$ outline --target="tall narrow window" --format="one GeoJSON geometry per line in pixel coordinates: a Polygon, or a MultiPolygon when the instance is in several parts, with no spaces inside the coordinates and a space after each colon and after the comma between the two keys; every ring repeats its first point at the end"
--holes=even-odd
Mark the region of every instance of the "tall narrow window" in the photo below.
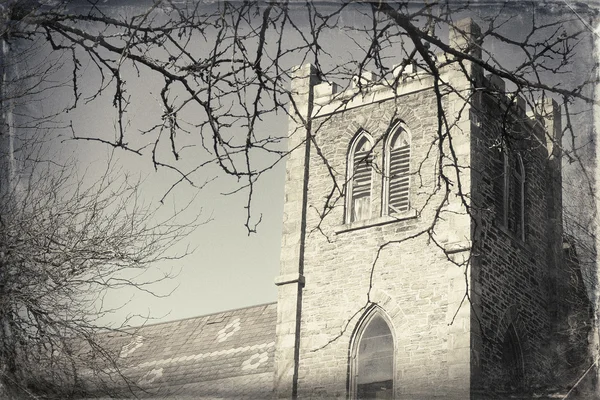
{"type": "Polygon", "coordinates": [[[522,158],[517,152],[508,152],[504,147],[497,152],[492,170],[494,185],[494,204],[496,212],[496,221],[518,237],[521,240],[525,240],[525,170],[522,158]]]}
{"type": "Polygon", "coordinates": [[[393,375],[394,346],[392,333],[388,323],[376,310],[365,324],[356,337],[358,341],[355,349],[353,370],[354,374],[354,393],[353,398],[360,399],[393,399],[393,375]]]}
{"type": "Polygon", "coordinates": [[[520,155],[517,154],[512,158],[508,192],[509,190],[508,219],[508,227],[510,231],[514,233],[522,240],[524,240],[524,188],[525,178],[523,161],[520,155]]]}
{"type": "Polygon", "coordinates": [[[523,358],[519,339],[513,324],[511,323],[506,331],[502,345],[501,365],[503,370],[503,379],[506,384],[505,389],[511,391],[518,391],[524,388],[524,369],[523,358]]]}
{"type": "Polygon", "coordinates": [[[506,226],[508,214],[507,210],[508,196],[508,187],[507,180],[509,168],[509,162],[507,149],[503,146],[500,146],[495,152],[495,156],[492,168],[492,173],[494,185],[493,189],[495,214],[496,221],[503,226],[506,226]]]}
{"type": "Polygon", "coordinates": [[[384,206],[382,209],[389,215],[408,211],[410,205],[409,200],[410,178],[410,137],[407,131],[400,126],[396,126],[392,131],[386,142],[385,149],[385,163],[384,186],[384,206]]]}
{"type": "Polygon", "coordinates": [[[352,144],[350,149],[348,163],[348,173],[347,206],[346,221],[351,222],[362,220],[369,219],[371,215],[371,201],[372,181],[373,159],[372,142],[370,136],[365,132],[361,132],[355,139],[352,144]]]}

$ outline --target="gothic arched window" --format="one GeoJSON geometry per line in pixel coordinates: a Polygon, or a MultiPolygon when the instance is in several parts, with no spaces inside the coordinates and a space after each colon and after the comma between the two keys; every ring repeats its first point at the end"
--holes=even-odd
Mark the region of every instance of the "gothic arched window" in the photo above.
{"type": "Polygon", "coordinates": [[[389,325],[379,311],[375,310],[371,315],[366,318],[362,326],[356,334],[352,357],[353,399],[393,399],[394,383],[394,339],[389,325]]]}
{"type": "Polygon", "coordinates": [[[510,391],[518,391],[523,389],[524,385],[524,366],[522,352],[519,339],[513,324],[511,323],[508,327],[505,333],[502,345],[501,364],[504,376],[502,377],[506,385],[506,389],[510,391]]]}
{"type": "Polygon", "coordinates": [[[525,241],[525,170],[523,161],[520,154],[508,151],[503,145],[498,152],[493,166],[494,184],[494,200],[497,222],[514,234],[521,240],[525,241]]]}
{"type": "Polygon", "coordinates": [[[348,155],[347,171],[348,177],[347,182],[346,223],[362,220],[369,219],[371,215],[372,178],[373,162],[372,139],[368,133],[363,131],[352,141],[348,155]]]}
{"type": "Polygon", "coordinates": [[[408,211],[409,207],[410,171],[410,135],[399,123],[391,132],[386,141],[385,146],[385,161],[383,205],[382,209],[384,214],[390,215],[396,213],[408,211]]]}
{"type": "Polygon", "coordinates": [[[496,151],[496,155],[493,166],[494,196],[495,216],[497,222],[503,226],[506,226],[508,214],[507,209],[509,191],[508,190],[508,184],[507,180],[509,169],[509,163],[508,152],[505,146],[501,146],[496,151]]]}
{"type": "Polygon", "coordinates": [[[509,191],[508,216],[508,227],[510,231],[514,233],[522,240],[524,240],[524,194],[525,174],[523,162],[520,155],[516,154],[512,159],[510,171],[508,193],[509,191]]]}

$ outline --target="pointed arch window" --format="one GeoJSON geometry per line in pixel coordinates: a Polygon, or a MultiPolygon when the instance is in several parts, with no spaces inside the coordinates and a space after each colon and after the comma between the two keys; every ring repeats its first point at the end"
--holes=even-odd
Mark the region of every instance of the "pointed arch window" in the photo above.
{"type": "Polygon", "coordinates": [[[502,345],[501,363],[504,375],[504,382],[506,382],[506,390],[513,391],[517,391],[523,389],[524,385],[524,366],[522,352],[520,342],[514,325],[510,323],[505,333],[502,345]]]}
{"type": "Polygon", "coordinates": [[[384,203],[382,209],[384,213],[388,215],[405,212],[409,210],[410,176],[410,136],[407,130],[398,123],[391,132],[386,141],[385,146],[385,155],[384,192],[383,199],[384,203]]]}
{"type": "Polygon", "coordinates": [[[354,352],[352,357],[353,399],[392,399],[394,387],[394,342],[392,332],[388,323],[379,311],[374,311],[365,321],[355,337],[354,352]]]}
{"type": "Polygon", "coordinates": [[[496,213],[496,221],[518,237],[521,241],[525,241],[525,168],[521,155],[513,152],[509,153],[503,145],[498,152],[494,164],[494,202],[496,213]]]}
{"type": "Polygon", "coordinates": [[[508,211],[508,229],[515,234],[522,240],[524,240],[524,210],[525,172],[522,157],[517,153],[512,160],[509,181],[508,194],[509,192],[508,211]]]}
{"type": "Polygon", "coordinates": [[[494,195],[495,217],[497,222],[503,226],[506,226],[508,213],[507,214],[508,195],[509,195],[507,178],[509,170],[509,162],[507,150],[505,146],[501,146],[496,150],[493,168],[494,184],[494,195]]]}
{"type": "Polygon", "coordinates": [[[371,215],[372,182],[373,166],[373,141],[370,135],[366,132],[362,131],[352,142],[348,156],[347,171],[348,176],[347,183],[346,218],[346,222],[352,222],[369,219],[371,215]]]}

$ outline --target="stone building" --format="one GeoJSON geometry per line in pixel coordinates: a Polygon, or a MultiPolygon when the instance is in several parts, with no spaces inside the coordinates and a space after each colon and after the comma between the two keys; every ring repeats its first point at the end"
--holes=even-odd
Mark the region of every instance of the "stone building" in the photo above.
{"type": "MultiPolygon", "coordinates": [[[[560,153],[557,144],[561,141],[561,110],[555,101],[542,98],[530,113],[523,99],[506,94],[502,78],[485,76],[477,65],[465,61],[460,70],[455,62],[439,68],[445,87],[440,88],[447,130],[438,131],[438,102],[433,77],[406,66],[390,85],[365,72],[355,78],[353,88],[339,92],[334,84],[319,81],[316,69],[309,64],[296,68],[292,82],[294,116],[290,120],[289,149],[297,148],[287,162],[282,249],[277,303],[142,328],[139,346],[127,354],[142,385],[164,397],[191,398],[322,398],[477,399],[564,393],[587,366],[587,336],[590,330],[590,308],[573,247],[563,239],[560,153]],[[148,344],[152,337],[170,337],[174,344],[164,348],[148,344]]],[[[464,51],[480,28],[467,18],[450,33],[450,44],[464,51]]],[[[470,54],[480,57],[475,47],[470,54]]]]}
{"type": "MultiPolygon", "coordinates": [[[[543,98],[528,116],[523,98],[505,95],[503,79],[484,75],[477,65],[465,62],[461,70],[456,63],[441,68],[444,115],[447,119],[447,131],[438,132],[438,108],[433,76],[415,71],[399,77],[394,85],[383,85],[368,73],[355,79],[355,89],[336,94],[335,84],[319,83],[315,69],[308,64],[297,70],[292,84],[297,114],[291,123],[290,148],[303,144],[307,151],[292,153],[287,165],[283,234],[275,358],[277,397],[311,397],[436,398],[455,399],[482,398],[488,394],[531,393],[562,385],[577,377],[585,357],[589,307],[578,267],[565,259],[569,246],[563,242],[560,151],[561,113],[555,101],[543,98]],[[573,340],[564,328],[566,321],[581,328],[573,340]],[[311,138],[306,140],[306,119],[311,113],[311,138]]],[[[467,18],[450,33],[450,44],[464,51],[479,34],[479,27],[467,18]]],[[[482,57],[475,46],[470,54],[482,57]]]]}

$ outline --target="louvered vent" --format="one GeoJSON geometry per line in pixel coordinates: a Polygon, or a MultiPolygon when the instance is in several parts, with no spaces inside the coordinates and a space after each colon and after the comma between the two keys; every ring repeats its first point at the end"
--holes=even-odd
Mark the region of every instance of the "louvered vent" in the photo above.
{"type": "Polygon", "coordinates": [[[409,207],[410,157],[410,145],[404,145],[390,151],[389,189],[389,214],[408,211],[409,207]]]}
{"type": "Polygon", "coordinates": [[[372,174],[372,164],[373,156],[370,150],[364,151],[356,151],[354,158],[354,173],[352,187],[352,221],[366,219],[369,217],[370,207],[371,182],[372,174]]]}

